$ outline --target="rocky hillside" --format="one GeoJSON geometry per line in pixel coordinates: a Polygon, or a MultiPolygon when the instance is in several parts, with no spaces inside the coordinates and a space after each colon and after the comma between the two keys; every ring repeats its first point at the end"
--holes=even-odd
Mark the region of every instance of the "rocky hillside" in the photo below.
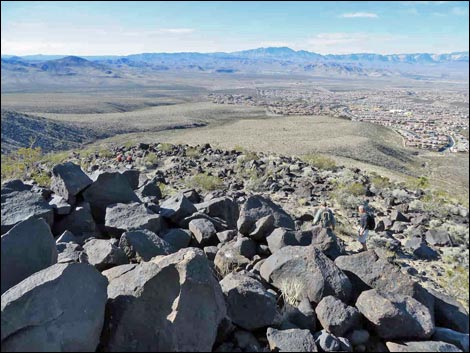
{"type": "Polygon", "coordinates": [[[34,147],[40,147],[46,151],[50,151],[77,148],[82,144],[98,138],[107,137],[103,134],[100,134],[91,129],[79,127],[71,123],[59,122],[44,118],[2,109],[1,114],[1,154],[8,153],[21,147],[29,147],[34,140],[34,147]]]}
{"type": "Polygon", "coordinates": [[[323,170],[295,158],[216,149],[209,145],[192,147],[187,145],[142,144],[113,148],[106,158],[99,155],[71,153],[66,162],[51,167],[44,164],[36,166],[51,175],[50,185],[46,187],[30,184],[28,180],[11,180],[2,182],[1,232],[2,351],[40,350],[45,351],[342,351],[458,352],[469,350],[468,297],[468,209],[429,191],[394,184],[379,176],[340,167],[323,170]],[[369,239],[369,252],[359,252],[354,237],[357,227],[356,207],[367,199],[378,224],[369,239]],[[338,224],[333,232],[311,225],[315,209],[324,198],[332,204],[338,224]]]}

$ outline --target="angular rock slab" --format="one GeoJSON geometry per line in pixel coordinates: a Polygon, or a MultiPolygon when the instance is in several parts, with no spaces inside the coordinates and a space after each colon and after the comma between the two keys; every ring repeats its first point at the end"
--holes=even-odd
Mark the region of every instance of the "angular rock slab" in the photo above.
{"type": "Polygon", "coordinates": [[[174,223],[177,224],[185,218],[191,215],[197,211],[196,207],[182,194],[178,194],[164,201],[161,205],[161,213],[162,217],[169,219],[174,223]]]}
{"type": "Polygon", "coordinates": [[[359,328],[361,325],[361,316],[358,310],[354,307],[348,306],[339,300],[332,296],[327,296],[320,301],[315,310],[318,319],[325,330],[330,333],[338,337],[344,337],[347,332],[353,329],[359,328]]]}
{"type": "Polygon", "coordinates": [[[469,317],[468,313],[464,307],[456,300],[442,293],[430,289],[429,290],[435,301],[435,309],[436,325],[452,329],[459,332],[465,333],[469,334],[469,317]]]}
{"type": "Polygon", "coordinates": [[[125,253],[129,259],[134,259],[139,262],[142,261],[150,261],[154,256],[167,255],[175,251],[171,245],[151,231],[147,230],[134,230],[136,231],[127,232],[122,235],[119,242],[119,246],[125,253]]]}
{"type": "Polygon", "coordinates": [[[357,300],[356,306],[359,310],[372,325],[379,337],[390,340],[401,339],[426,339],[431,337],[434,332],[435,328],[432,316],[428,309],[418,301],[409,296],[379,292],[373,289],[362,293],[357,300]]]}
{"type": "Polygon", "coordinates": [[[72,212],[54,223],[53,230],[55,235],[62,234],[66,231],[70,231],[76,236],[78,237],[83,235],[94,234],[96,230],[96,224],[93,218],[91,209],[90,204],[86,202],[81,202],[83,203],[78,204],[72,212]]]}
{"type": "Polygon", "coordinates": [[[229,273],[220,283],[221,287],[224,294],[227,305],[228,314],[233,323],[247,330],[252,331],[264,327],[274,325],[280,320],[280,315],[276,306],[276,298],[273,294],[269,293],[265,287],[257,280],[253,278],[246,273],[229,273]]]}
{"type": "Polygon", "coordinates": [[[94,182],[82,193],[85,201],[89,202],[95,221],[100,224],[104,224],[106,209],[109,205],[121,203],[141,202],[132,189],[126,177],[118,172],[102,172],[94,175],[94,182]]]}
{"type": "Polygon", "coordinates": [[[179,228],[175,228],[168,230],[168,232],[167,232],[162,235],[162,240],[163,239],[171,245],[176,250],[180,250],[180,249],[188,247],[190,243],[191,239],[191,232],[187,230],[179,228]]]}
{"type": "Polygon", "coordinates": [[[91,266],[86,264],[56,264],[32,275],[3,294],[1,300],[1,345],[2,351],[78,351],[95,351],[99,342],[105,314],[107,279],[91,266]]]}
{"type": "Polygon", "coordinates": [[[277,228],[282,227],[290,229],[295,229],[295,224],[293,219],[278,205],[277,205],[269,199],[258,195],[250,196],[242,206],[240,210],[239,218],[237,222],[237,227],[241,234],[248,235],[255,230],[257,221],[264,217],[271,215],[274,217],[274,227],[277,228]]]}
{"type": "Polygon", "coordinates": [[[386,345],[390,352],[463,352],[455,346],[451,344],[443,342],[435,341],[420,341],[418,342],[403,342],[401,343],[387,342],[386,345]]]}
{"type": "Polygon", "coordinates": [[[145,262],[114,275],[108,287],[108,296],[107,313],[102,342],[104,351],[211,351],[215,341],[219,324],[226,316],[226,308],[223,294],[219,284],[213,276],[207,259],[202,250],[193,248],[181,250],[177,253],[160,258],[155,262],[145,262]]]}
{"type": "Polygon", "coordinates": [[[51,190],[58,195],[59,195],[67,202],[73,205],[76,199],[76,195],[87,187],[92,184],[92,180],[84,173],[81,167],[71,162],[64,162],[66,163],[59,164],[53,167],[52,171],[51,186],[51,190]]]}
{"type": "Polygon", "coordinates": [[[17,224],[31,217],[36,218],[41,218],[45,220],[50,227],[53,224],[54,216],[53,208],[40,194],[27,190],[21,191],[12,191],[1,195],[1,234],[5,233],[17,224]]]}
{"type": "Polygon", "coordinates": [[[109,240],[99,239],[91,239],[84,244],[83,248],[88,258],[88,263],[96,267],[100,271],[108,269],[115,266],[126,264],[129,262],[127,257],[123,250],[112,244],[109,240]]]}
{"type": "Polygon", "coordinates": [[[347,303],[350,299],[352,287],[348,277],[327,257],[319,250],[310,246],[306,247],[300,246],[288,246],[279,250],[268,258],[261,266],[260,271],[262,278],[280,290],[291,290],[288,288],[296,288],[295,290],[302,297],[297,300],[307,298],[312,302],[319,303],[322,298],[327,296],[332,295],[347,303]]]}
{"type": "Polygon", "coordinates": [[[309,330],[293,329],[283,330],[279,330],[272,328],[268,328],[267,333],[267,337],[269,344],[270,349],[273,351],[286,352],[317,352],[318,350],[313,337],[309,330]]]}
{"type": "Polygon", "coordinates": [[[58,254],[53,236],[48,225],[43,219],[30,218],[18,224],[5,234],[1,236],[1,292],[3,293],[32,274],[57,263],[58,254]]]}
{"type": "Polygon", "coordinates": [[[238,205],[229,197],[219,197],[200,203],[194,205],[198,211],[202,211],[212,217],[217,217],[224,220],[227,224],[229,228],[235,228],[236,226],[239,213],[238,205]]]}
{"type": "Polygon", "coordinates": [[[401,272],[398,267],[390,263],[385,259],[378,257],[374,250],[346,256],[341,256],[335,259],[335,264],[349,277],[352,282],[356,297],[363,291],[373,288],[382,292],[408,295],[419,301],[427,307],[433,316],[434,314],[434,298],[418,283],[409,276],[401,272]]]}
{"type": "Polygon", "coordinates": [[[216,234],[217,233],[213,223],[206,219],[194,219],[189,222],[189,229],[194,236],[198,244],[203,247],[206,246],[216,245],[218,241],[216,234]]]}
{"type": "Polygon", "coordinates": [[[155,233],[159,233],[162,227],[161,216],[148,209],[144,204],[134,203],[125,204],[119,203],[117,204],[108,206],[106,209],[105,224],[106,229],[112,236],[119,236],[124,232],[140,229],[146,229],[155,233]]]}

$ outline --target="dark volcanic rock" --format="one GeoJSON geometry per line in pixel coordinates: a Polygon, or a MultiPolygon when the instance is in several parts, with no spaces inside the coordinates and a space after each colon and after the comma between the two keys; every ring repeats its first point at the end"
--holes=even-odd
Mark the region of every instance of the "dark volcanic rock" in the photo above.
{"type": "Polygon", "coordinates": [[[56,263],[58,256],[55,241],[48,225],[43,219],[30,218],[18,224],[1,237],[1,292],[3,293],[32,274],[50,266],[56,263]]]}
{"type": "Polygon", "coordinates": [[[328,228],[314,227],[311,232],[312,234],[312,240],[311,245],[317,248],[323,252],[326,256],[333,260],[345,253],[344,248],[332,230],[328,228]]]}
{"type": "Polygon", "coordinates": [[[95,351],[99,341],[104,319],[105,306],[107,297],[106,293],[107,279],[89,264],[56,264],[32,275],[2,295],[1,306],[1,342],[2,351],[95,351]]]}
{"type": "Polygon", "coordinates": [[[221,287],[226,299],[228,315],[235,324],[249,331],[276,324],[280,320],[280,316],[276,306],[276,297],[267,291],[265,287],[257,280],[245,273],[229,273],[220,283],[221,287]]]}
{"type": "Polygon", "coordinates": [[[435,310],[436,324],[439,326],[449,328],[459,332],[465,333],[469,333],[469,316],[467,312],[463,306],[456,300],[442,293],[430,289],[429,290],[435,301],[435,310]]]}
{"type": "Polygon", "coordinates": [[[287,288],[294,286],[298,288],[300,299],[307,298],[312,302],[318,303],[325,296],[332,295],[347,303],[350,298],[352,288],[351,283],[346,275],[328,258],[319,250],[313,247],[303,247],[289,246],[279,250],[268,258],[262,265],[260,271],[262,277],[278,289],[287,288]]]}
{"type": "Polygon", "coordinates": [[[168,232],[164,233],[161,237],[167,242],[176,250],[180,250],[180,249],[188,247],[190,243],[191,239],[191,232],[188,230],[183,229],[179,228],[175,228],[168,230],[168,232]]]}
{"type": "Polygon", "coordinates": [[[316,326],[316,315],[308,299],[304,298],[297,307],[295,307],[287,303],[285,305],[283,309],[283,319],[293,324],[297,327],[301,329],[307,329],[314,333],[316,326]]]}
{"type": "Polygon", "coordinates": [[[198,244],[203,247],[217,244],[218,240],[216,234],[216,230],[212,222],[206,219],[195,219],[189,222],[189,229],[194,236],[198,244]]]}
{"type": "Polygon", "coordinates": [[[430,230],[425,233],[426,240],[429,244],[439,246],[451,246],[454,244],[453,243],[448,232],[441,230],[430,230]]]}
{"type": "Polygon", "coordinates": [[[362,291],[373,288],[386,293],[393,293],[411,296],[426,306],[433,315],[434,311],[434,299],[423,287],[409,276],[401,272],[398,266],[393,265],[385,259],[378,257],[374,250],[346,256],[341,256],[336,259],[335,264],[347,274],[353,284],[355,297],[362,291]]]}
{"type": "Polygon", "coordinates": [[[128,260],[123,250],[112,244],[109,240],[99,239],[92,239],[85,243],[83,247],[88,257],[88,262],[92,265],[96,267],[99,271],[103,271],[112,267],[128,263],[128,260]]]}
{"type": "Polygon", "coordinates": [[[87,187],[92,184],[92,180],[83,172],[80,166],[70,162],[65,162],[57,165],[52,169],[51,190],[55,193],[59,195],[70,204],[75,204],[76,196],[79,193],[87,187]]]}
{"type": "Polygon", "coordinates": [[[223,294],[219,284],[213,276],[207,259],[202,250],[191,248],[181,250],[177,253],[159,259],[158,263],[145,262],[115,274],[108,287],[108,301],[102,339],[102,349],[106,351],[211,351],[215,341],[219,324],[226,317],[226,309],[223,294]]]}
{"type": "Polygon", "coordinates": [[[418,342],[403,342],[401,343],[387,342],[386,345],[390,352],[463,352],[455,346],[451,344],[443,342],[429,341],[420,341],[418,342]]]}
{"type": "Polygon", "coordinates": [[[225,221],[229,228],[235,228],[236,226],[239,213],[238,205],[229,197],[219,197],[195,205],[198,211],[202,211],[212,217],[217,217],[225,221]]]}
{"type": "Polygon", "coordinates": [[[104,224],[106,209],[109,205],[121,203],[141,202],[132,189],[126,177],[118,172],[101,172],[101,173],[94,175],[94,181],[83,193],[84,200],[90,204],[94,218],[100,224],[104,224]]]}
{"type": "Polygon", "coordinates": [[[179,194],[166,200],[161,204],[161,215],[165,218],[170,219],[173,223],[177,224],[185,218],[191,215],[197,211],[196,207],[182,194],[179,194]]]}
{"type": "Polygon", "coordinates": [[[266,238],[271,254],[287,246],[295,246],[299,245],[296,235],[295,231],[283,228],[277,228],[266,238]]]}
{"type": "Polygon", "coordinates": [[[439,254],[434,250],[427,246],[426,242],[421,239],[422,238],[415,237],[406,241],[405,246],[407,248],[417,257],[423,259],[430,260],[434,260],[438,258],[439,254]]]}
{"type": "Polygon", "coordinates": [[[469,352],[469,334],[466,334],[449,329],[448,328],[436,327],[435,331],[432,337],[433,341],[438,341],[450,343],[456,346],[461,349],[465,352],[469,352]]]}
{"type": "Polygon", "coordinates": [[[17,224],[31,217],[36,218],[42,218],[51,226],[53,223],[53,219],[54,215],[53,208],[40,194],[28,190],[18,191],[13,191],[5,193],[2,188],[1,203],[1,233],[4,234],[17,224]]]}
{"type": "Polygon", "coordinates": [[[255,225],[258,220],[269,215],[274,216],[274,227],[278,228],[282,227],[290,229],[295,229],[295,225],[294,221],[284,210],[269,199],[258,195],[250,196],[242,206],[240,210],[240,215],[237,222],[237,226],[240,232],[245,235],[249,235],[255,228],[255,225]]]}
{"type": "Polygon", "coordinates": [[[53,207],[55,214],[60,215],[66,215],[70,213],[72,209],[72,206],[64,200],[61,196],[55,194],[49,202],[49,206],[50,205],[53,207]]]}
{"type": "Polygon", "coordinates": [[[274,229],[274,218],[271,214],[267,216],[262,218],[258,220],[255,224],[255,229],[248,235],[253,239],[259,241],[264,239],[265,238],[270,234],[271,234],[274,229]]]}
{"type": "Polygon", "coordinates": [[[74,235],[78,236],[88,234],[94,234],[96,231],[96,225],[91,212],[91,208],[89,203],[85,202],[77,205],[73,211],[69,214],[54,223],[53,230],[54,234],[58,235],[68,231],[72,232],[74,235]]]}
{"type": "Polygon", "coordinates": [[[137,230],[124,233],[121,237],[119,242],[119,246],[125,253],[129,259],[134,259],[139,262],[142,261],[150,261],[153,257],[161,255],[168,255],[176,250],[167,242],[151,231],[143,229],[144,230],[137,230]]]}
{"type": "Polygon", "coordinates": [[[114,236],[120,236],[123,232],[141,229],[146,229],[158,234],[162,227],[161,216],[148,209],[145,205],[137,203],[120,204],[111,205],[106,208],[105,225],[108,232],[114,236]]]}
{"type": "Polygon", "coordinates": [[[267,337],[269,344],[269,346],[272,351],[287,352],[318,352],[313,336],[309,330],[293,329],[283,330],[279,330],[272,328],[268,328],[267,333],[267,337]]]}
{"type": "Polygon", "coordinates": [[[358,310],[354,307],[348,306],[341,301],[332,296],[328,296],[323,298],[317,306],[315,310],[318,319],[325,330],[339,337],[343,337],[349,331],[360,327],[361,323],[361,316],[358,310]]]}
{"type": "Polygon", "coordinates": [[[377,334],[384,339],[423,339],[430,338],[434,332],[435,328],[431,314],[426,307],[416,300],[409,296],[380,292],[374,289],[361,293],[355,305],[373,326],[377,334]]]}

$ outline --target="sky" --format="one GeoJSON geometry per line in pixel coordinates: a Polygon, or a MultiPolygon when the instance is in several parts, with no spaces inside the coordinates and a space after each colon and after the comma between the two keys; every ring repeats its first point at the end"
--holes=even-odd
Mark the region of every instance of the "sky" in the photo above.
{"type": "Polygon", "coordinates": [[[433,53],[444,53],[469,50],[469,5],[467,1],[396,1],[294,2],[202,2],[125,2],[95,2],[1,1],[1,54],[17,55],[47,54],[68,55],[122,55],[157,52],[227,52],[273,46],[287,46],[296,50],[307,50],[322,54],[374,53],[389,54],[428,52],[433,53]]]}

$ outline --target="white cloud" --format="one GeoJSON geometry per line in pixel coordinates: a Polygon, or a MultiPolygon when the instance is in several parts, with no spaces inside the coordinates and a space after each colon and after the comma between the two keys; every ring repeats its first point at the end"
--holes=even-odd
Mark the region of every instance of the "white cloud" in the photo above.
{"type": "Polygon", "coordinates": [[[191,28],[162,28],[155,31],[157,33],[161,33],[178,34],[189,34],[194,32],[195,30],[191,28]]]}
{"type": "Polygon", "coordinates": [[[378,18],[378,15],[374,13],[362,12],[356,12],[354,13],[346,13],[341,15],[340,17],[345,18],[378,18]]]}
{"type": "Polygon", "coordinates": [[[451,10],[451,14],[459,16],[468,16],[469,14],[469,10],[467,6],[467,8],[461,7],[453,7],[451,10]]]}

